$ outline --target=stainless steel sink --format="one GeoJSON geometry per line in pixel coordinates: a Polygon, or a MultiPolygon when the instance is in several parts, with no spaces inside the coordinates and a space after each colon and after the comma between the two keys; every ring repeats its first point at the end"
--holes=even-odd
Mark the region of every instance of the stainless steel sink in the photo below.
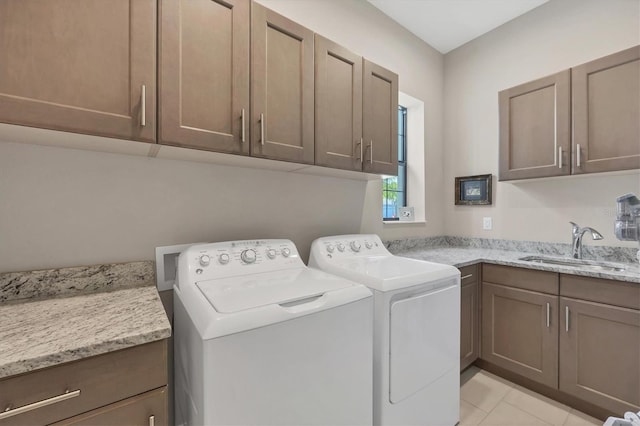
{"type": "Polygon", "coordinates": [[[546,264],[566,266],[587,269],[597,271],[621,272],[626,270],[623,265],[612,263],[578,259],[564,258],[557,258],[541,256],[528,256],[518,259],[520,260],[537,263],[546,264]]]}

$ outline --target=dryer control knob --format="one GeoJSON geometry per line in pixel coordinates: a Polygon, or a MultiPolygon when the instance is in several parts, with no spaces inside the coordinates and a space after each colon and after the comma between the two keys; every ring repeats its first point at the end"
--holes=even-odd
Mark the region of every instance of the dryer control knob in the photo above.
{"type": "Polygon", "coordinates": [[[219,263],[223,265],[228,264],[230,260],[230,256],[226,253],[223,253],[219,255],[218,258],[219,263]]]}
{"type": "Polygon", "coordinates": [[[275,258],[277,253],[275,249],[268,249],[266,252],[266,254],[269,259],[273,259],[275,258]]]}
{"type": "Polygon", "coordinates": [[[357,241],[351,241],[350,245],[351,249],[355,252],[359,252],[361,248],[361,244],[357,241]]]}
{"type": "Polygon", "coordinates": [[[204,254],[199,257],[199,264],[204,267],[209,265],[211,260],[211,257],[209,256],[210,255],[204,254]]]}
{"type": "Polygon", "coordinates": [[[285,247],[281,251],[282,256],[286,258],[290,256],[291,252],[290,249],[285,247]]]}
{"type": "Polygon", "coordinates": [[[335,249],[333,245],[331,244],[327,244],[326,249],[328,253],[333,253],[335,249]]]}
{"type": "Polygon", "coordinates": [[[368,241],[367,242],[366,240],[365,245],[367,249],[371,249],[373,246],[373,244],[368,241]]]}
{"type": "Polygon", "coordinates": [[[338,242],[337,247],[340,252],[342,252],[346,249],[345,248],[344,244],[340,243],[339,244],[338,242]]]}
{"type": "Polygon", "coordinates": [[[241,260],[245,263],[250,264],[255,262],[256,260],[256,254],[255,250],[251,249],[247,249],[241,252],[241,260]]]}

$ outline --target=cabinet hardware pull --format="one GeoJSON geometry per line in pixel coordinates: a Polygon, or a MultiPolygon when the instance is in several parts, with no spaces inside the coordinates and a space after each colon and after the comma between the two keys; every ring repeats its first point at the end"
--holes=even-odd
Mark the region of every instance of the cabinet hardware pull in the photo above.
{"type": "Polygon", "coordinates": [[[244,143],[245,141],[245,111],[244,107],[241,111],[241,142],[244,143]]]}
{"type": "Polygon", "coordinates": [[[576,165],[578,168],[581,167],[581,159],[580,144],[576,144],[576,165]]]}
{"type": "Polygon", "coordinates": [[[362,155],[363,157],[362,148],[362,137],[360,141],[361,142],[356,143],[356,147],[358,147],[359,145],[360,151],[360,156],[356,158],[362,163],[362,155]]]}
{"type": "Polygon", "coordinates": [[[60,402],[76,397],[80,396],[80,389],[71,392],[67,391],[60,395],[26,405],[12,409],[5,410],[5,411],[0,413],[0,420],[4,419],[40,408],[60,402]]]}
{"type": "Polygon", "coordinates": [[[469,275],[462,276],[461,279],[462,280],[467,279],[465,278],[469,278],[473,276],[473,274],[467,274],[469,275]]]}
{"type": "Polygon", "coordinates": [[[569,320],[570,314],[569,307],[567,306],[565,306],[565,328],[566,332],[569,332],[569,320]]]}
{"type": "Polygon", "coordinates": [[[558,147],[558,166],[561,170],[563,167],[563,150],[561,145],[560,147],[558,147]]]}
{"type": "Polygon", "coordinates": [[[260,115],[260,123],[261,141],[261,145],[264,145],[265,143],[265,130],[264,119],[264,115],[262,112],[260,115]]]}
{"type": "Polygon", "coordinates": [[[155,416],[153,415],[152,414],[149,418],[149,426],[155,426],[155,416]]]}
{"type": "Polygon", "coordinates": [[[145,127],[146,125],[146,86],[142,84],[141,89],[141,116],[140,123],[141,127],[145,127]]]}
{"type": "Polygon", "coordinates": [[[373,162],[373,140],[371,140],[370,147],[370,164],[374,163],[373,162]]]}
{"type": "Polygon", "coordinates": [[[363,138],[361,138],[360,145],[360,159],[361,165],[364,161],[363,156],[363,138]]]}
{"type": "Polygon", "coordinates": [[[550,326],[550,303],[546,303],[546,327],[549,328],[550,326]]]}

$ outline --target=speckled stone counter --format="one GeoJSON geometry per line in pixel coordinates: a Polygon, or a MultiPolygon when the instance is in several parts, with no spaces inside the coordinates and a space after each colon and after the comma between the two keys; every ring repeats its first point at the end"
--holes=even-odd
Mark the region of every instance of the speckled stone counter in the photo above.
{"type": "Polygon", "coordinates": [[[406,257],[451,265],[460,267],[482,262],[569,274],[631,282],[640,284],[640,265],[634,260],[637,249],[632,249],[613,247],[597,247],[585,248],[585,259],[606,261],[613,265],[623,266],[624,271],[597,271],[590,269],[578,267],[537,263],[521,260],[522,257],[543,255],[552,258],[567,258],[570,248],[568,244],[556,244],[502,240],[493,240],[450,237],[431,237],[389,241],[384,243],[393,254],[406,257]]]}
{"type": "Polygon", "coordinates": [[[149,269],[153,262],[136,262],[136,263],[5,274],[0,275],[0,309],[0,378],[14,375],[170,337],[171,328],[154,283],[153,268],[149,269]],[[15,298],[16,294],[29,294],[30,298],[15,298]],[[43,292],[37,292],[33,288],[44,285],[43,292]],[[57,278],[49,280],[42,277],[57,278]],[[40,298],[43,294],[49,298],[40,298]]]}

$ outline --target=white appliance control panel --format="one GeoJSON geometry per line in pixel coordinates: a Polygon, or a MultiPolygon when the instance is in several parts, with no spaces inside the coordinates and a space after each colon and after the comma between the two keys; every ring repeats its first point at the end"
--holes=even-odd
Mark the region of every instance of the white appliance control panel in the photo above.
{"type": "Polygon", "coordinates": [[[354,235],[344,235],[340,236],[319,238],[312,248],[312,250],[316,250],[315,256],[319,254],[328,259],[341,259],[362,256],[388,256],[390,254],[378,236],[374,234],[364,235],[360,234],[354,235]],[[316,253],[318,249],[322,253],[316,253]]]}
{"type": "Polygon", "coordinates": [[[181,262],[187,261],[189,281],[193,282],[249,274],[304,267],[303,263],[294,244],[290,240],[278,239],[253,240],[222,242],[194,245],[183,251],[181,255],[181,262]]]}

